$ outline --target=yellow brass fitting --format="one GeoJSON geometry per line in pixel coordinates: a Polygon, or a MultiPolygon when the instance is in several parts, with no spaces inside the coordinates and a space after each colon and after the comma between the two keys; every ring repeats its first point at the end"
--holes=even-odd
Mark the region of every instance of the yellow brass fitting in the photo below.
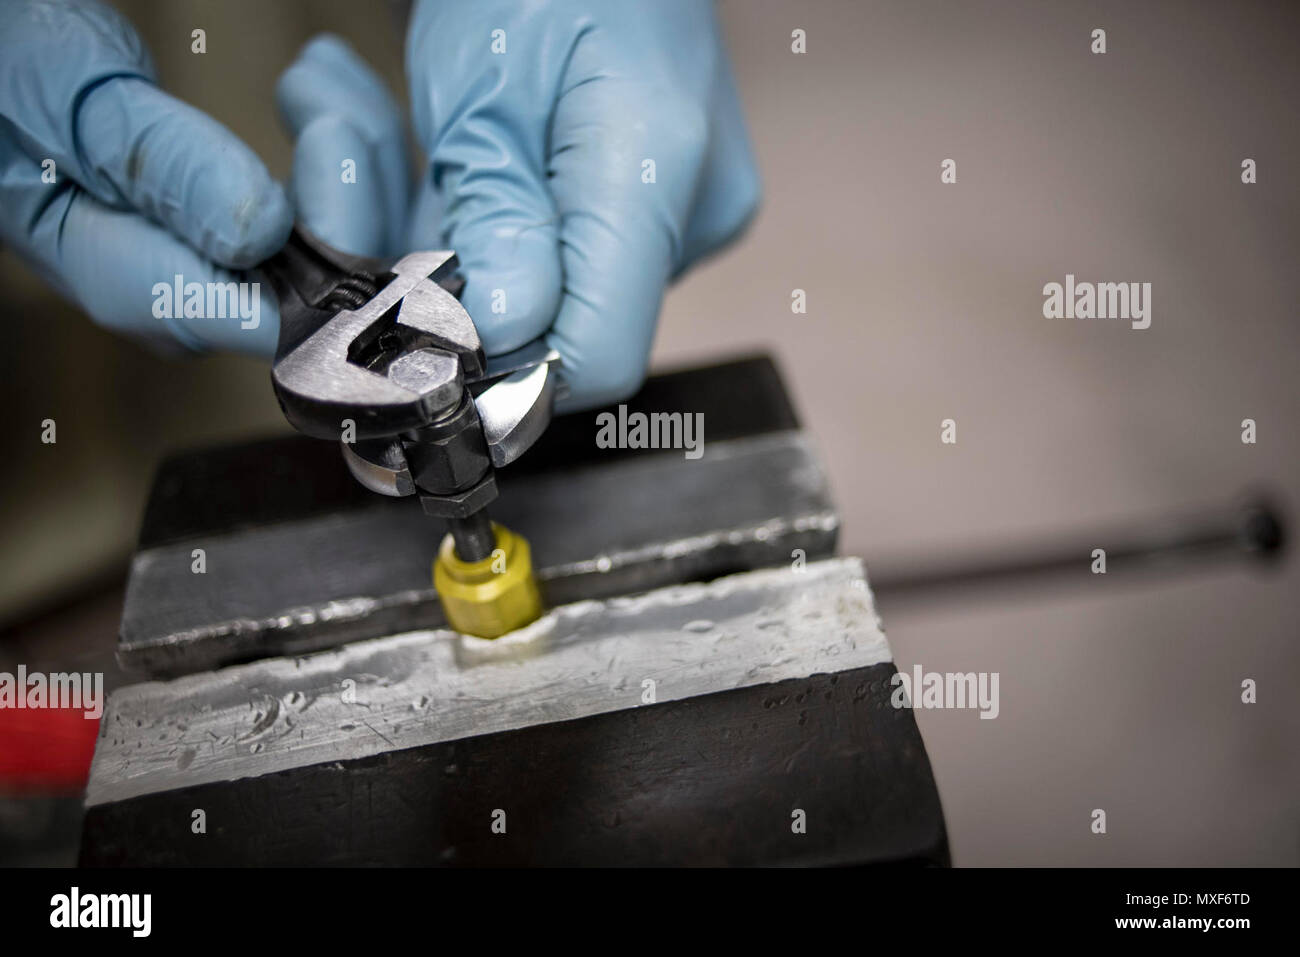
{"type": "Polygon", "coordinates": [[[542,614],[542,603],[532,566],[529,546],[525,538],[496,523],[492,523],[496,546],[492,555],[478,562],[465,562],[456,555],[453,538],[450,534],[444,536],[433,568],[433,581],[449,624],[455,631],[484,638],[495,638],[533,622],[542,614]]]}

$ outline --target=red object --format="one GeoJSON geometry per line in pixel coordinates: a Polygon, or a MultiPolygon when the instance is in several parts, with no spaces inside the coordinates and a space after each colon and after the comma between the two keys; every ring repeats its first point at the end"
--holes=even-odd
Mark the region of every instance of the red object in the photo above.
{"type": "Polygon", "coordinates": [[[21,709],[5,707],[0,709],[0,790],[11,793],[27,791],[50,792],[75,792],[85,789],[100,719],[86,718],[84,710],[64,708],[21,709]]]}

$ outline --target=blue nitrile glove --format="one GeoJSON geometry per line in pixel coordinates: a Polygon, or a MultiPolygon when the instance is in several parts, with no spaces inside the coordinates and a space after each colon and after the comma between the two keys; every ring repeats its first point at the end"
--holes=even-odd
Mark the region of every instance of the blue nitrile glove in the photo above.
{"type": "Polygon", "coordinates": [[[229,283],[247,278],[236,272],[265,258],[283,245],[293,223],[289,201],[254,153],[218,122],[156,88],[151,61],[131,26],[115,11],[89,0],[10,0],[0,12],[0,237],[98,322],[113,329],[197,349],[211,347],[266,355],[273,352],[279,324],[273,297],[264,295],[257,325],[241,315],[177,318],[172,295],[160,303],[159,283],[229,283]]]}
{"type": "Polygon", "coordinates": [[[339,37],[323,34],[310,41],[278,82],[276,96],[282,119],[296,140],[293,174],[289,190],[298,219],[310,232],[336,249],[359,255],[391,258],[403,253],[407,222],[410,176],[401,113],[381,79],[339,37]]]}
{"type": "Polygon", "coordinates": [[[563,357],[572,410],[617,400],[635,391],[644,376],[664,287],[680,271],[737,235],[756,209],[759,184],[713,6],[708,0],[553,0],[549,2],[422,0],[412,14],[406,53],[415,128],[429,159],[410,246],[455,249],[467,280],[464,301],[489,354],[501,354],[543,334],[563,357]]]}

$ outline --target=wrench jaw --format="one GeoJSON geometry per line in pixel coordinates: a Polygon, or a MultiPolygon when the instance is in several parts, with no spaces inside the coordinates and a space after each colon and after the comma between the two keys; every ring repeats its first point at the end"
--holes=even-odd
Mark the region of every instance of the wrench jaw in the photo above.
{"type": "Polygon", "coordinates": [[[475,401],[492,464],[498,468],[510,464],[534,444],[549,424],[556,397],[556,376],[551,362],[544,362],[531,368],[520,369],[495,382],[477,397],[475,401]]]}
{"type": "MultiPolygon", "coordinates": [[[[507,466],[530,448],[549,426],[556,400],[564,395],[558,352],[542,347],[522,356],[511,353],[501,364],[490,359],[483,378],[457,389],[447,388],[442,412],[425,425],[383,438],[344,443],[344,457],[356,480],[375,492],[397,496],[420,494],[427,514],[450,519],[467,517],[497,497],[491,470],[507,466]]],[[[389,372],[400,363],[422,355],[416,351],[395,361],[389,372]]]]}
{"type": "Polygon", "coordinates": [[[262,266],[281,299],[281,338],[271,373],[276,395],[289,422],[307,435],[341,440],[344,459],[353,476],[367,489],[390,496],[419,495],[425,514],[446,519],[450,530],[435,562],[435,578],[456,593],[453,599],[440,593],[451,626],[472,634],[521,627],[540,614],[540,601],[518,600],[520,590],[536,596],[527,542],[488,519],[486,507],[498,496],[494,470],[515,461],[540,437],[550,422],[555,401],[564,394],[558,353],[539,340],[503,356],[486,359],[475,325],[457,297],[463,285],[456,273],[458,261],[451,251],[410,253],[386,268],[336,252],[298,228],[285,249],[262,266]],[[526,586],[488,587],[484,563],[500,553],[517,566],[508,576],[513,584],[522,571],[526,586]]]}
{"type": "Polygon", "coordinates": [[[352,475],[361,485],[376,493],[396,497],[415,495],[416,488],[400,441],[379,439],[341,444],[344,460],[352,475]]]}
{"type": "Polygon", "coordinates": [[[291,293],[281,298],[282,320],[279,352],[272,366],[273,387],[287,419],[300,431],[316,437],[353,440],[384,438],[428,424],[458,402],[466,376],[477,377],[486,364],[475,328],[448,285],[459,289],[453,252],[410,253],[376,276],[340,272],[321,280],[321,260],[309,261],[316,270],[309,278],[303,274],[302,255],[288,256],[292,244],[262,267],[278,290],[287,287],[291,293]],[[375,289],[371,297],[362,299],[359,288],[375,289]]]}

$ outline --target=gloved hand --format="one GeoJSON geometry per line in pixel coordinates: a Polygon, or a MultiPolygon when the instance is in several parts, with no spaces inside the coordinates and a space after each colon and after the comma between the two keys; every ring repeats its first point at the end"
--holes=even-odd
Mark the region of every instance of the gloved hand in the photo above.
{"type": "Polygon", "coordinates": [[[289,193],[299,221],[316,237],[344,252],[387,259],[409,251],[404,247],[409,219],[410,174],[401,113],[383,82],[341,38],[324,33],[310,41],[278,81],[276,97],[282,120],[296,141],[289,193]]]}
{"type": "Polygon", "coordinates": [[[672,277],[740,232],[757,206],[759,184],[712,4],[704,0],[556,0],[552,2],[422,0],[413,13],[405,48],[415,129],[429,157],[409,247],[455,249],[467,281],[463,299],[490,355],[508,351],[542,334],[560,351],[572,392],[566,408],[584,408],[624,398],[637,388],[644,375],[664,288],[672,277]]]}
{"type": "Polygon", "coordinates": [[[90,0],[10,0],[0,14],[0,236],[102,325],[161,341],[175,340],[193,349],[210,347],[268,355],[273,352],[279,323],[272,295],[263,295],[260,322],[252,329],[243,318],[158,318],[154,286],[181,275],[186,283],[228,283],[247,278],[233,271],[259,262],[282,246],[293,224],[289,201],[255,154],[219,123],[156,88],[151,61],[131,26],[113,10],[90,0]]]}

